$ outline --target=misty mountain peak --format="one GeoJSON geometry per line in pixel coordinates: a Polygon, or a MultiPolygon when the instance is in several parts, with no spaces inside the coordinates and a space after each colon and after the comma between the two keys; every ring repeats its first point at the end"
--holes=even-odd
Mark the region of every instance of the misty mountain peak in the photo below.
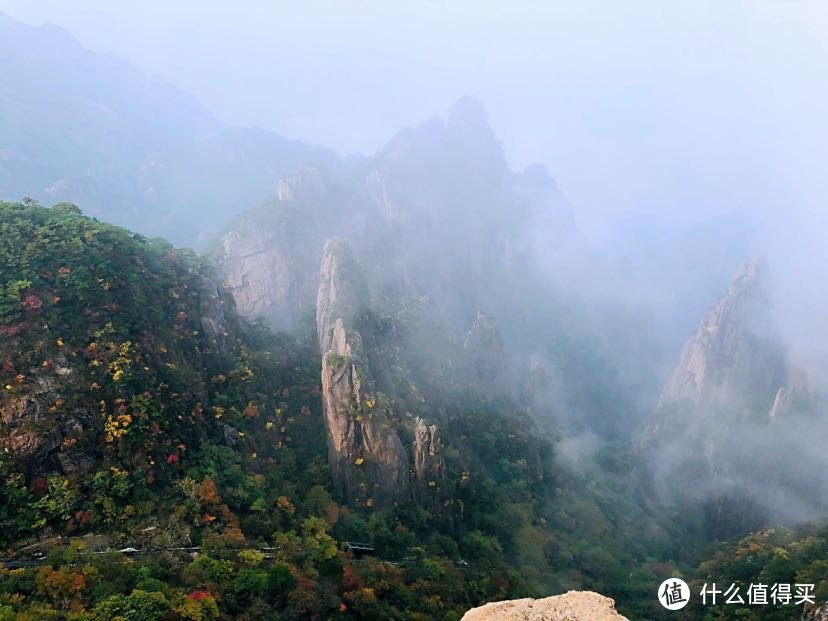
{"type": "Polygon", "coordinates": [[[673,402],[689,401],[696,404],[734,398],[741,399],[765,386],[778,387],[784,381],[784,356],[778,344],[778,334],[769,312],[769,301],[766,285],[766,270],[762,259],[753,259],[737,273],[730,286],[707,315],[683,349],[680,363],[663,392],[660,401],[660,406],[673,402]]]}
{"type": "Polygon", "coordinates": [[[281,178],[278,183],[276,192],[279,202],[304,201],[309,201],[317,199],[330,189],[331,182],[330,175],[324,164],[310,163],[301,166],[296,170],[281,178]]]}
{"type": "Polygon", "coordinates": [[[396,134],[381,152],[380,158],[386,162],[404,160],[419,167],[424,165],[423,158],[429,158],[432,167],[441,169],[447,166],[464,168],[471,163],[475,174],[485,169],[488,175],[502,176],[508,169],[502,149],[489,123],[488,116],[481,102],[471,97],[463,97],[455,103],[446,119],[433,118],[413,128],[408,128],[396,134]]]}
{"type": "Polygon", "coordinates": [[[545,165],[540,163],[533,163],[525,166],[523,173],[523,177],[526,183],[539,187],[543,187],[550,190],[559,191],[557,184],[545,165]]]}
{"type": "Polygon", "coordinates": [[[468,133],[492,133],[488,118],[488,115],[481,101],[471,96],[464,96],[457,101],[452,108],[447,119],[447,123],[448,127],[461,132],[468,133]]]}
{"type": "Polygon", "coordinates": [[[766,277],[767,267],[763,258],[759,257],[755,257],[744,265],[737,274],[732,285],[731,290],[750,290],[756,286],[760,286],[766,277]]]}

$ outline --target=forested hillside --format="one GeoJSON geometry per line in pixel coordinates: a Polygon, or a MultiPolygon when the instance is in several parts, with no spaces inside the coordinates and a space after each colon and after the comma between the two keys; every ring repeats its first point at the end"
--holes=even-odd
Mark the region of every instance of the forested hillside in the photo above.
{"type": "MultiPolygon", "coordinates": [[[[480,602],[589,584],[619,597],[626,607],[650,606],[644,595],[655,575],[643,562],[673,549],[666,534],[624,494],[630,463],[615,455],[606,475],[598,469],[569,469],[555,462],[555,448],[511,399],[494,398],[461,381],[418,396],[441,414],[445,462],[441,502],[429,505],[407,495],[382,509],[348,505],[333,484],[326,456],[320,408],[319,357],[315,342],[272,334],[237,317],[231,299],[215,284],[205,264],[192,254],[88,218],[72,205],[41,206],[3,203],[0,254],[2,261],[2,475],[0,529],[8,567],[2,570],[0,610],[7,618],[162,618],[173,612],[181,618],[301,618],[312,615],[352,618],[453,618],[480,602]],[[346,541],[370,541],[376,556],[358,560],[347,550],[346,541]],[[630,562],[641,567],[634,581],[620,580],[630,562]],[[139,549],[139,556],[99,551],[139,549]]],[[[380,329],[371,337],[373,355],[387,356],[396,349],[380,329]]],[[[359,320],[363,330],[394,320],[367,316],[359,320]]],[[[410,370],[408,392],[426,378],[410,370]]],[[[381,388],[394,390],[388,376],[378,378],[381,388]]]]}

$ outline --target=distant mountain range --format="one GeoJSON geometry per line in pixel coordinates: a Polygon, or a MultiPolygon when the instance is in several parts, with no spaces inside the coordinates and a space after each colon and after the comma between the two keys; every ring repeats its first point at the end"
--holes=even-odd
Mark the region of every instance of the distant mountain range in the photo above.
{"type": "Polygon", "coordinates": [[[65,30],[51,24],[33,28],[0,13],[0,154],[0,198],[14,200],[27,196],[48,204],[65,201],[82,205],[86,214],[132,228],[150,236],[162,235],[179,244],[193,244],[213,232],[220,222],[274,192],[278,179],[307,160],[331,163],[337,158],[332,151],[294,141],[262,129],[230,127],[214,117],[198,100],[159,80],[148,76],[116,55],[91,53],[65,30]]]}

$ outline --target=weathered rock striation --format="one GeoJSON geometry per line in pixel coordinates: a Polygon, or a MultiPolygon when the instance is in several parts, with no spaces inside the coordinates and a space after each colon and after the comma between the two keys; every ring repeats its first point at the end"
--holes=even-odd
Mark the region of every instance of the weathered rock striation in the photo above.
{"type": "Polygon", "coordinates": [[[299,240],[285,227],[247,226],[227,234],[223,239],[221,254],[217,264],[227,286],[234,298],[239,314],[250,319],[262,319],[275,330],[290,329],[304,310],[313,305],[316,283],[306,275],[316,270],[311,265],[318,265],[317,251],[299,240]]]}
{"type": "Polygon", "coordinates": [[[370,295],[361,270],[354,257],[350,245],[342,239],[330,239],[325,244],[321,263],[316,304],[316,319],[320,350],[323,355],[333,347],[335,324],[340,319],[350,330],[358,316],[368,310],[370,305],[370,295]]]}
{"type": "Polygon", "coordinates": [[[771,313],[771,303],[767,290],[766,269],[760,261],[753,261],[744,267],[705,318],[683,348],[679,363],[661,394],[654,419],[644,434],[647,440],[653,440],[693,425],[695,412],[710,412],[716,410],[739,411],[749,418],[755,419],[767,417],[773,420],[791,413],[813,397],[806,375],[791,362],[771,313]]]}
{"type": "Polygon", "coordinates": [[[625,621],[627,618],[616,612],[614,600],[593,592],[571,591],[565,594],[541,599],[523,599],[490,603],[469,611],[462,617],[462,621],[625,621]]]}
{"type": "Polygon", "coordinates": [[[423,419],[419,417],[415,420],[413,447],[413,473],[416,484],[415,493],[419,500],[426,502],[435,499],[439,499],[440,493],[440,484],[444,476],[445,465],[442,454],[442,447],[438,425],[427,425],[423,419]]]}
{"type": "Polygon", "coordinates": [[[323,410],[327,432],[329,460],[337,486],[349,502],[371,506],[383,506],[404,495],[408,488],[408,458],[397,433],[389,423],[387,415],[378,401],[376,389],[360,335],[354,326],[355,320],[368,303],[367,289],[347,243],[341,240],[331,240],[326,243],[320,274],[320,284],[317,303],[317,326],[322,363],[323,410]]]}
{"type": "Polygon", "coordinates": [[[769,301],[765,285],[765,269],[762,263],[755,261],[745,266],[684,346],[679,364],[663,391],[659,405],[675,402],[688,401],[695,405],[731,398],[753,391],[757,386],[772,387],[774,391],[786,383],[785,355],[778,344],[776,330],[768,314],[769,301]]]}
{"type": "Polygon", "coordinates": [[[202,329],[207,341],[209,353],[226,353],[230,346],[230,341],[233,335],[226,309],[234,306],[233,298],[211,278],[202,275],[200,279],[200,321],[202,329]]]}

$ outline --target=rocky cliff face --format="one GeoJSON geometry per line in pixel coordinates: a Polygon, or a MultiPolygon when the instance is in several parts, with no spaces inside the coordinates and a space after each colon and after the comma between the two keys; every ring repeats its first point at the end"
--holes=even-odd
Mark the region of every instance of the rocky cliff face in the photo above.
{"type": "Polygon", "coordinates": [[[440,485],[445,474],[445,466],[442,453],[442,446],[438,427],[434,425],[427,425],[423,419],[418,417],[415,421],[413,447],[413,472],[416,485],[415,492],[419,500],[426,502],[440,498],[440,485]]]}
{"type": "MultiPolygon", "coordinates": [[[[679,402],[688,402],[694,405],[746,397],[758,390],[770,393],[771,397],[787,383],[785,355],[778,343],[778,336],[768,311],[769,302],[765,287],[763,265],[759,262],[752,262],[744,267],[683,348],[679,364],[662,393],[659,406],[679,402]]],[[[771,402],[765,411],[770,411],[771,402]]]]}
{"type": "MultiPolygon", "coordinates": [[[[330,179],[324,168],[316,165],[306,165],[279,181],[276,201],[262,206],[251,217],[240,220],[233,229],[222,237],[213,257],[218,270],[235,299],[238,313],[250,319],[263,319],[274,331],[291,329],[305,310],[313,306],[318,285],[318,269],[326,227],[319,224],[319,215],[315,208],[330,189],[330,179]]],[[[325,222],[335,224],[334,218],[325,218],[325,222]]]]}
{"type": "MultiPolygon", "coordinates": [[[[0,401],[0,449],[9,453],[13,458],[24,461],[43,458],[60,448],[69,431],[84,425],[78,420],[90,418],[82,412],[73,412],[56,419],[53,412],[49,411],[55,402],[59,402],[68,385],[72,380],[73,371],[65,357],[59,355],[52,364],[45,367],[25,369],[25,374],[29,379],[28,389],[25,393],[7,397],[0,401]]],[[[23,377],[22,373],[17,377],[23,377]]]]}
{"type": "Polygon", "coordinates": [[[305,164],[279,180],[276,190],[277,201],[284,202],[302,201],[308,202],[322,198],[330,189],[330,177],[323,166],[315,164],[305,164]]]}
{"type": "Polygon", "coordinates": [[[805,374],[790,362],[771,312],[771,302],[767,293],[765,268],[761,262],[754,261],[744,267],[705,318],[683,348],[680,361],[662,392],[654,419],[644,436],[653,439],[702,423],[703,418],[692,412],[737,411],[754,420],[765,418],[775,419],[794,411],[812,397],[805,374]]]}
{"type": "Polygon", "coordinates": [[[220,264],[225,281],[235,299],[240,314],[251,319],[262,318],[275,330],[288,329],[292,327],[304,308],[312,305],[314,289],[311,281],[305,278],[306,266],[303,249],[296,246],[285,232],[277,230],[258,229],[246,231],[237,231],[227,235],[223,241],[223,257],[220,264]]]}
{"type": "Polygon", "coordinates": [[[236,334],[235,328],[228,315],[228,310],[234,310],[234,299],[212,279],[204,276],[199,279],[200,297],[199,311],[200,315],[200,322],[207,346],[206,353],[227,353],[231,346],[232,339],[236,334]]]}
{"type": "Polygon", "coordinates": [[[654,458],[655,470],[666,486],[679,486],[685,498],[708,505],[708,527],[714,536],[729,536],[717,530],[720,523],[732,526],[742,520],[742,530],[756,528],[768,514],[783,515],[794,506],[778,499],[794,490],[815,507],[821,506],[824,486],[816,462],[804,466],[807,456],[820,454],[821,426],[807,416],[815,411],[818,400],[805,374],[791,362],[772,312],[772,302],[767,292],[766,267],[754,261],[742,269],[684,346],[679,363],[663,390],[654,416],[642,435],[641,447],[654,458]],[[801,454],[801,474],[795,475],[782,462],[794,452],[801,454]],[[802,433],[802,428],[812,427],[810,432],[802,433]]]}
{"type": "Polygon", "coordinates": [[[265,319],[274,329],[290,329],[302,310],[312,304],[324,240],[337,235],[351,243],[379,304],[389,298],[429,296],[457,330],[463,329],[468,316],[478,308],[490,308],[495,314],[508,297],[499,291],[527,271],[542,229],[547,246],[576,236],[570,208],[546,170],[536,165],[519,174],[510,171],[480,103],[467,97],[457,103],[445,120],[435,119],[398,133],[375,157],[354,160],[333,175],[318,165],[306,165],[279,181],[275,198],[244,216],[223,236],[212,256],[233,293],[242,316],[265,319]]]}
{"type": "Polygon", "coordinates": [[[326,244],[320,275],[320,284],[317,302],[317,325],[322,362],[323,409],[328,440],[329,460],[337,486],[349,502],[368,506],[383,506],[406,494],[408,489],[408,458],[399,437],[390,424],[386,413],[379,401],[360,333],[354,327],[354,322],[359,313],[368,303],[367,292],[347,242],[333,239],[326,244]]]}
{"type": "MultiPolygon", "coordinates": [[[[791,363],[770,310],[771,303],[766,288],[765,268],[761,262],[755,261],[746,265],[737,275],[730,286],[707,315],[682,350],[680,361],[662,392],[654,418],[644,433],[645,443],[656,442],[687,431],[705,437],[715,433],[708,418],[714,412],[720,412],[717,422],[729,425],[735,424],[727,413],[737,413],[742,421],[775,420],[795,411],[812,397],[806,376],[791,363]],[[704,426],[710,427],[710,433],[701,432],[704,426]]],[[[708,446],[704,453],[711,455],[716,450],[706,441],[708,446]]]]}
{"type": "Polygon", "coordinates": [[[323,253],[319,277],[319,283],[316,304],[316,318],[320,349],[322,355],[334,347],[334,330],[338,319],[352,330],[355,319],[370,307],[369,291],[360,268],[356,261],[350,246],[346,241],[339,239],[331,239],[326,242],[323,253]]]}
{"type": "Polygon", "coordinates": [[[565,594],[542,599],[524,599],[491,603],[471,610],[463,616],[462,621],[626,621],[626,617],[619,614],[615,609],[614,600],[592,592],[583,592],[571,591],[565,594]]]}
{"type": "Polygon", "coordinates": [[[507,361],[502,338],[494,318],[482,312],[478,311],[474,321],[466,336],[464,343],[464,348],[474,381],[479,385],[492,392],[503,392],[508,390],[509,382],[507,361]]]}

